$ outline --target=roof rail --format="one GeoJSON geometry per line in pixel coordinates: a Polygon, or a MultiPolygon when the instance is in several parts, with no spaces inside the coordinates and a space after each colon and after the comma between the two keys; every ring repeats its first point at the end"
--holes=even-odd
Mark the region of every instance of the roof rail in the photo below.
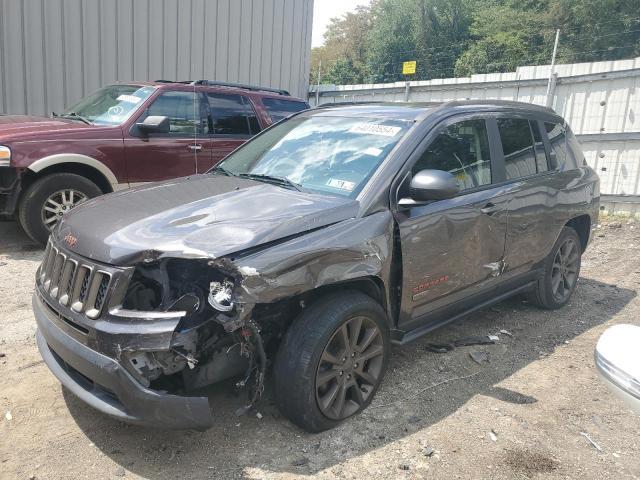
{"type": "Polygon", "coordinates": [[[277,89],[259,86],[245,84],[224,82],[219,81],[205,80],[197,80],[192,83],[196,85],[215,86],[228,87],[241,89],[245,90],[256,91],[262,91],[274,93],[285,96],[290,96],[290,94],[287,90],[281,89],[277,89]]]}
{"type": "Polygon", "coordinates": [[[185,81],[178,81],[162,79],[157,79],[159,80],[155,80],[152,82],[159,83],[172,83],[189,84],[193,83],[193,82],[189,80],[185,81]]]}

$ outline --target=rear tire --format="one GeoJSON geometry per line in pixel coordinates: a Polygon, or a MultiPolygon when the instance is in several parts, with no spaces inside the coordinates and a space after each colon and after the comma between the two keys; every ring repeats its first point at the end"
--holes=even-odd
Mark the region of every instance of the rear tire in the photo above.
{"type": "Polygon", "coordinates": [[[538,281],[534,290],[527,295],[528,300],[533,304],[543,309],[557,309],[563,307],[570,299],[576,287],[580,271],[582,250],[580,239],[575,230],[569,227],[564,227],[561,232],[549,255],[545,260],[543,276],[538,281]]]}
{"type": "Polygon", "coordinates": [[[20,224],[29,237],[42,245],[46,243],[51,230],[57,222],[57,218],[52,220],[52,214],[59,218],[78,204],[87,199],[95,197],[103,193],[98,186],[86,178],[79,175],[68,173],[56,173],[42,177],[29,186],[23,194],[19,206],[18,216],[20,224]],[[57,209],[54,204],[60,204],[59,212],[54,214],[51,209],[57,209]],[[65,202],[61,201],[64,195],[65,202]],[[45,218],[45,213],[50,216],[45,218]]]}
{"type": "Polygon", "coordinates": [[[281,413],[296,425],[309,432],[319,432],[332,428],[348,418],[364,410],[371,402],[381,382],[387,365],[390,347],[389,331],[385,313],[381,306],[370,297],[358,291],[348,290],[340,293],[330,294],[316,301],[303,311],[288,330],[276,356],[274,368],[275,398],[281,413]]]}

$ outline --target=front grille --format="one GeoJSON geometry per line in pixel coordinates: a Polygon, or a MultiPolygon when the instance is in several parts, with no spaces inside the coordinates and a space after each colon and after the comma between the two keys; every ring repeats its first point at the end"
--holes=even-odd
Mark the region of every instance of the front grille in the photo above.
{"type": "Polygon", "coordinates": [[[78,313],[83,313],[93,320],[99,316],[105,303],[112,279],[112,273],[103,268],[81,257],[77,257],[55,246],[50,239],[46,246],[45,255],[39,271],[39,282],[48,301],[52,304],[56,301],[60,304],[78,313]]]}

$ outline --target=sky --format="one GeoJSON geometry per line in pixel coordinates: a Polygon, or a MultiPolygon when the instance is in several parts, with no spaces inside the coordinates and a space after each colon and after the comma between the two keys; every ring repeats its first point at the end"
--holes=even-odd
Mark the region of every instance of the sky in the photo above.
{"type": "Polygon", "coordinates": [[[330,19],[334,17],[338,17],[348,12],[354,11],[357,6],[370,4],[370,0],[314,0],[314,7],[312,41],[312,47],[321,46],[324,41],[323,36],[330,19]]]}

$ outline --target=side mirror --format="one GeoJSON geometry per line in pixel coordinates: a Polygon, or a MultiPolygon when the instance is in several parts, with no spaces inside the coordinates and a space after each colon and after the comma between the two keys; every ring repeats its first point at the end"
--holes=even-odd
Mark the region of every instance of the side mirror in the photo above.
{"type": "Polygon", "coordinates": [[[145,135],[148,135],[152,133],[169,133],[170,129],[170,119],[165,116],[147,116],[143,122],[136,123],[136,126],[141,133],[145,135]]]}
{"type": "Polygon", "coordinates": [[[608,328],[599,339],[595,351],[595,362],[599,376],[609,389],[613,393],[624,401],[629,406],[637,412],[640,412],[640,348],[640,327],[627,324],[620,324],[608,328]]]}
{"type": "Polygon", "coordinates": [[[459,186],[455,177],[448,172],[437,170],[422,170],[415,174],[411,180],[409,190],[410,198],[402,198],[398,204],[407,206],[417,204],[428,201],[448,199],[455,197],[459,192],[459,186]]]}

